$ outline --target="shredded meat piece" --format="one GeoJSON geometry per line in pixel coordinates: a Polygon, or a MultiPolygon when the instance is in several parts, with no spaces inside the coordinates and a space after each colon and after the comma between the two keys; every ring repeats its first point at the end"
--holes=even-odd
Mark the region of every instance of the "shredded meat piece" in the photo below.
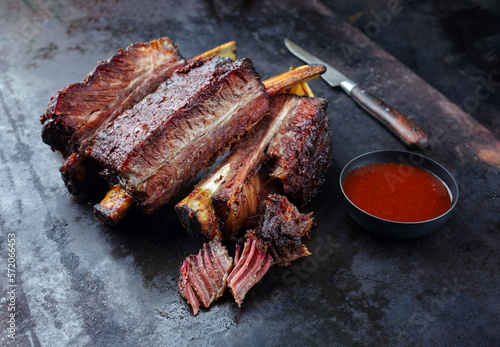
{"type": "Polygon", "coordinates": [[[312,212],[307,214],[301,214],[295,206],[284,196],[276,194],[271,194],[267,198],[261,211],[257,228],[253,233],[255,238],[259,239],[267,248],[267,252],[272,256],[274,265],[288,266],[293,261],[301,257],[307,256],[311,254],[303,243],[303,239],[309,239],[309,231],[313,225],[312,212]]]}
{"type": "Polygon", "coordinates": [[[179,291],[192,307],[194,315],[198,314],[200,305],[206,308],[224,293],[227,283],[227,279],[233,263],[232,258],[228,256],[227,251],[218,239],[212,239],[209,243],[205,243],[197,255],[190,255],[185,259],[180,268],[179,291]]]}
{"type": "Polygon", "coordinates": [[[235,256],[236,260],[235,265],[228,278],[228,285],[234,297],[236,302],[240,308],[246,294],[264,276],[272,265],[273,259],[267,252],[267,247],[264,245],[249,232],[247,235],[245,244],[241,255],[235,256]]]}

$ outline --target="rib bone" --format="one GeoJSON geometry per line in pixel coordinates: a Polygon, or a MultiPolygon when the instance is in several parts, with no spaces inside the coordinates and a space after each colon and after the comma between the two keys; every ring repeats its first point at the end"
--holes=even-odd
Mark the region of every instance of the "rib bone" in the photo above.
{"type": "Polygon", "coordinates": [[[98,218],[108,224],[113,226],[117,224],[127,213],[134,205],[133,199],[121,186],[117,185],[108,191],[104,199],[99,204],[94,207],[94,212],[98,218]]]}
{"type": "Polygon", "coordinates": [[[236,43],[235,41],[231,41],[224,44],[214,48],[194,58],[195,59],[205,59],[217,56],[222,57],[227,57],[233,60],[233,61],[236,60],[236,43]]]}
{"type": "Polygon", "coordinates": [[[326,68],[322,65],[305,65],[286,72],[268,79],[264,83],[267,93],[271,97],[293,87],[298,84],[314,79],[318,77],[326,71],[326,68]]]}

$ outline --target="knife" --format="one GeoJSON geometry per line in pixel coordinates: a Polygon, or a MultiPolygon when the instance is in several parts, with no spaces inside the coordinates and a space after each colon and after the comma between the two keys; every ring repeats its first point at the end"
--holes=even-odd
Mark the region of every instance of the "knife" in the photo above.
{"type": "Polygon", "coordinates": [[[392,107],[387,104],[382,100],[366,91],[330,65],[311,54],[288,39],[285,38],[284,43],[288,50],[297,57],[308,64],[320,64],[325,66],[327,70],[321,77],[331,86],[335,87],[339,86],[373,117],[379,121],[395,135],[407,146],[413,148],[423,148],[429,145],[429,138],[425,131],[392,107]]]}

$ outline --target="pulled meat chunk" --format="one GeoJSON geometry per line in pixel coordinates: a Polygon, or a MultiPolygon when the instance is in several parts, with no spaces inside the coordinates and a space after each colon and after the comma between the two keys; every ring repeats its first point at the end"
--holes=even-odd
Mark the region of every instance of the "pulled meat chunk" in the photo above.
{"type": "Polygon", "coordinates": [[[261,243],[258,239],[254,237],[252,233],[246,235],[246,242],[240,256],[239,252],[241,247],[237,247],[235,259],[235,265],[228,278],[228,287],[231,291],[236,302],[240,308],[246,294],[264,276],[272,265],[273,259],[267,252],[267,247],[261,243]]]}
{"type": "Polygon", "coordinates": [[[307,214],[301,214],[295,206],[284,196],[273,194],[268,196],[265,202],[260,215],[257,228],[253,233],[254,237],[260,240],[267,248],[267,252],[272,256],[274,265],[288,266],[293,261],[301,257],[307,256],[311,254],[303,243],[303,240],[309,239],[309,231],[313,225],[312,212],[307,214]]]}
{"type": "Polygon", "coordinates": [[[218,239],[212,239],[209,243],[205,243],[197,255],[191,255],[185,259],[180,268],[179,291],[192,307],[195,316],[199,311],[200,304],[206,308],[224,293],[227,283],[227,279],[233,263],[233,259],[229,257],[227,251],[218,239]]]}

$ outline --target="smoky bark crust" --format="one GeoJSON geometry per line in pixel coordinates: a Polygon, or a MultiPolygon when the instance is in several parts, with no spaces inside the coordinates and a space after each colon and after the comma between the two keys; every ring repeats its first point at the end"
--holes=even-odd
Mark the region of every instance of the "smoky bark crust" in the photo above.
{"type": "Polygon", "coordinates": [[[121,115],[97,136],[91,154],[106,170],[119,179],[120,184],[133,194],[134,198],[146,213],[151,213],[163,205],[185,185],[200,169],[204,168],[215,153],[229,141],[246,130],[263,116],[268,107],[268,96],[250,59],[242,59],[235,62],[227,58],[217,57],[209,60],[193,60],[184,68],[177,72],[155,92],[149,95],[136,105],[121,115]]]}
{"type": "MultiPolygon", "coordinates": [[[[297,106],[292,115],[285,119],[278,132],[271,142],[267,151],[269,162],[270,176],[282,182],[285,194],[297,199],[306,205],[317,193],[325,180],[326,173],[331,164],[332,146],[332,139],[329,127],[329,121],[326,110],[328,102],[323,98],[301,97],[301,102],[297,106]]],[[[292,94],[290,97],[300,98],[292,94]]]]}
{"type": "Polygon", "coordinates": [[[304,214],[300,213],[296,207],[284,196],[276,194],[270,194],[266,199],[261,210],[257,227],[253,233],[255,237],[263,243],[267,247],[267,251],[273,258],[273,265],[288,266],[293,261],[301,257],[307,256],[311,254],[303,243],[304,240],[309,239],[309,232],[313,225],[312,213],[304,214]]]}

